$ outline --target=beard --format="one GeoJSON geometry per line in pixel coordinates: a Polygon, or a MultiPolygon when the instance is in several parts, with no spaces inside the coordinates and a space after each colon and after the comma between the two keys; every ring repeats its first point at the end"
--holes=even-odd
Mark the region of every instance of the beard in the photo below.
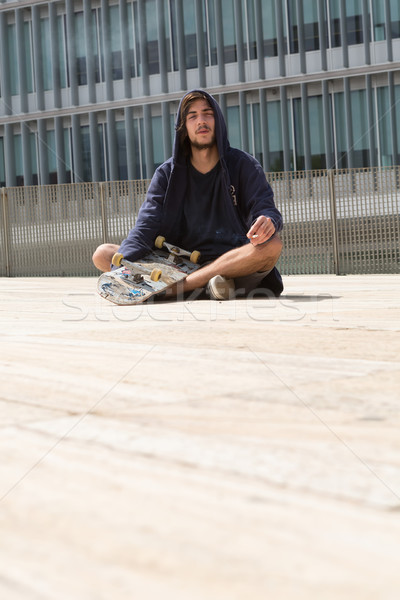
{"type": "Polygon", "coordinates": [[[216,142],[215,136],[213,136],[209,143],[200,143],[195,140],[196,141],[190,141],[191,146],[199,150],[201,150],[211,148],[215,146],[216,142]]]}

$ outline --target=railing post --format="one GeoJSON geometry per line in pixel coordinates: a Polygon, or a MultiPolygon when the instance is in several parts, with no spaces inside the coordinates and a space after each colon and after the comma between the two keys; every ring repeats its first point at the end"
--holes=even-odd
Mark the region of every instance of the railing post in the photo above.
{"type": "Polygon", "coordinates": [[[340,269],[339,246],[338,231],[337,212],[335,190],[334,174],[334,170],[330,169],[327,172],[328,176],[329,188],[329,198],[330,206],[331,222],[333,245],[333,252],[334,270],[336,275],[340,275],[340,269]]]}
{"type": "Polygon", "coordinates": [[[3,232],[3,240],[5,263],[5,269],[6,277],[10,277],[11,273],[10,256],[10,247],[9,224],[8,197],[7,189],[3,187],[1,190],[1,208],[2,212],[3,232]]]}
{"type": "Polygon", "coordinates": [[[105,182],[98,182],[99,189],[100,205],[101,209],[102,231],[102,237],[103,243],[107,243],[109,239],[108,234],[107,213],[105,203],[105,182]]]}

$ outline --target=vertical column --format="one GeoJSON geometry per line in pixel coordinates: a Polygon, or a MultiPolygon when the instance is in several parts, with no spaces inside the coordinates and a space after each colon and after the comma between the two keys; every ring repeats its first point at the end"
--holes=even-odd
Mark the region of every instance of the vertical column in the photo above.
{"type": "Polygon", "coordinates": [[[350,83],[349,78],[344,78],[344,96],[345,116],[346,132],[347,146],[348,164],[348,168],[354,168],[354,153],[353,146],[354,148],[353,133],[352,123],[351,104],[351,100],[350,83]]]}
{"type": "Polygon", "coordinates": [[[220,94],[219,97],[219,104],[223,115],[226,122],[227,122],[227,95],[225,94],[220,94]]]}
{"type": "Polygon", "coordinates": [[[262,19],[262,11],[261,0],[255,0],[255,9],[256,31],[256,39],[257,55],[258,65],[259,79],[265,79],[265,70],[264,51],[264,47],[262,19]]]}
{"type": "Polygon", "coordinates": [[[304,19],[303,0],[297,0],[296,5],[298,33],[299,54],[300,60],[300,69],[302,73],[307,73],[306,62],[305,46],[304,23],[304,19]]]}
{"type": "Polygon", "coordinates": [[[13,124],[6,123],[4,127],[4,151],[5,165],[6,187],[12,187],[16,185],[16,177],[15,158],[14,145],[13,124]]]}
{"type": "Polygon", "coordinates": [[[30,146],[30,128],[26,122],[21,122],[21,134],[22,154],[24,185],[29,186],[33,184],[32,171],[32,164],[30,146]]]}
{"type": "Polygon", "coordinates": [[[59,45],[61,42],[58,35],[57,18],[57,10],[55,2],[48,2],[49,12],[50,34],[52,65],[53,90],[54,104],[56,108],[61,108],[61,81],[60,72],[59,49],[59,45]]]}
{"type": "Polygon", "coordinates": [[[44,96],[43,67],[41,44],[40,17],[40,6],[36,5],[32,5],[32,22],[33,42],[34,64],[34,68],[36,88],[36,94],[37,110],[44,110],[45,107],[44,96]]]}
{"type": "Polygon", "coordinates": [[[385,28],[386,34],[387,54],[387,58],[388,62],[393,62],[393,47],[392,43],[391,22],[391,15],[390,0],[384,0],[385,14],[385,28]]]}
{"type": "Polygon", "coordinates": [[[25,113],[28,112],[28,100],[27,96],[26,73],[25,45],[24,42],[24,22],[23,9],[15,9],[16,33],[17,51],[19,90],[21,112],[25,113]]]}
{"type": "Polygon", "coordinates": [[[86,68],[88,91],[88,98],[90,103],[96,103],[95,71],[95,66],[93,46],[92,25],[92,19],[91,0],[84,0],[83,4],[84,14],[85,47],[86,57],[86,68]]]}
{"type": "Polygon", "coordinates": [[[215,2],[215,8],[214,12],[215,22],[216,38],[217,54],[217,58],[219,78],[219,83],[224,86],[226,82],[225,70],[224,49],[223,31],[222,20],[222,7],[221,2],[215,2]]]}
{"type": "Polygon", "coordinates": [[[368,0],[362,0],[363,30],[364,51],[365,59],[365,64],[371,64],[370,43],[370,30],[369,26],[370,22],[369,15],[369,4],[368,0]]]}
{"type": "Polygon", "coordinates": [[[275,12],[276,24],[277,40],[277,44],[279,64],[279,72],[280,76],[286,76],[285,57],[284,32],[283,11],[283,4],[281,0],[275,0],[275,12]]]}
{"type": "Polygon", "coordinates": [[[326,162],[326,169],[334,169],[334,155],[333,151],[332,128],[332,117],[330,101],[329,90],[329,85],[327,80],[322,80],[322,92],[323,110],[324,132],[326,162]]]}
{"type": "Polygon", "coordinates": [[[116,181],[119,179],[118,162],[118,157],[117,138],[116,133],[115,114],[115,110],[110,109],[106,111],[107,120],[108,138],[108,153],[110,173],[109,174],[109,181],[116,181]]]}
{"type": "Polygon", "coordinates": [[[47,185],[49,182],[48,155],[47,152],[47,136],[46,123],[45,119],[40,119],[37,121],[38,137],[39,163],[39,185],[47,185]]]}
{"type": "Polygon", "coordinates": [[[89,133],[90,143],[91,161],[92,181],[96,182],[100,181],[101,177],[100,158],[100,154],[99,149],[100,149],[98,129],[97,113],[92,110],[89,114],[89,133]]]}
{"type": "Polygon", "coordinates": [[[348,49],[347,20],[346,9],[346,0],[340,0],[340,28],[341,36],[342,54],[343,66],[348,68],[349,64],[348,49]]]}
{"type": "Polygon", "coordinates": [[[259,92],[260,116],[261,135],[261,139],[263,158],[263,165],[264,171],[269,172],[270,168],[269,136],[268,133],[267,105],[266,98],[264,89],[260,89],[259,92]]]}
{"type": "Polygon", "coordinates": [[[163,142],[163,146],[164,160],[171,156],[172,152],[171,135],[171,130],[170,123],[171,117],[169,107],[169,103],[164,101],[161,105],[162,109],[162,120],[163,142]]]}
{"type": "Polygon", "coordinates": [[[187,86],[186,59],[185,45],[184,28],[184,24],[183,7],[182,0],[176,0],[176,17],[177,29],[178,51],[179,70],[180,80],[180,86],[182,90],[186,90],[187,86]]]}
{"type": "Polygon", "coordinates": [[[75,40],[75,25],[74,4],[73,0],[66,0],[66,15],[67,37],[68,68],[71,103],[71,104],[77,106],[79,103],[79,97],[77,81],[76,49],[75,40]]]}
{"type": "Polygon", "coordinates": [[[63,121],[62,117],[55,117],[54,121],[55,133],[56,158],[57,164],[57,180],[59,184],[66,182],[66,162],[65,158],[64,137],[63,121]]]}
{"type": "Polygon", "coordinates": [[[375,114],[374,107],[373,98],[372,79],[371,75],[366,75],[366,89],[367,111],[368,126],[369,146],[369,156],[370,162],[369,166],[372,167],[377,166],[377,155],[376,132],[375,114]]]}
{"type": "Polygon", "coordinates": [[[153,174],[154,168],[154,160],[152,132],[151,113],[151,108],[149,104],[144,104],[143,109],[144,134],[145,150],[145,158],[146,174],[146,178],[151,178],[153,174]]]}
{"type": "Polygon", "coordinates": [[[5,12],[0,12],[0,72],[1,94],[4,107],[4,111],[6,115],[10,115],[12,113],[11,102],[11,92],[8,54],[8,44],[7,15],[5,12]]]}
{"type": "Polygon", "coordinates": [[[244,52],[244,45],[242,24],[243,20],[242,9],[242,0],[235,0],[234,7],[235,18],[236,40],[237,55],[238,73],[238,78],[240,82],[245,82],[244,52]]]}
{"type": "Polygon", "coordinates": [[[321,66],[322,70],[327,71],[328,68],[327,63],[327,23],[326,8],[325,0],[318,0],[318,24],[319,32],[320,46],[321,66]]]}
{"type": "Polygon", "coordinates": [[[158,37],[159,59],[160,68],[161,90],[164,94],[168,92],[168,76],[167,57],[166,36],[165,27],[164,4],[163,0],[157,0],[157,6],[156,4],[157,14],[157,25],[158,37]]]}
{"type": "Polygon", "coordinates": [[[241,91],[243,92],[239,92],[239,99],[240,121],[240,128],[241,136],[242,148],[245,152],[249,152],[249,137],[248,124],[247,111],[246,96],[246,92],[241,91]]]}
{"type": "Polygon", "coordinates": [[[124,90],[125,98],[132,98],[131,80],[130,59],[128,28],[128,17],[127,0],[120,0],[119,5],[120,28],[121,32],[121,44],[122,62],[122,66],[124,85],[124,90]]]}
{"type": "Polygon", "coordinates": [[[129,107],[125,107],[124,116],[125,120],[126,140],[127,159],[128,177],[129,180],[134,180],[136,177],[136,157],[134,139],[133,111],[132,107],[128,106],[129,107]]]}
{"type": "Polygon", "coordinates": [[[73,114],[71,118],[72,134],[72,152],[73,158],[72,165],[73,181],[78,184],[84,180],[83,173],[83,165],[82,146],[80,124],[80,118],[79,114],[73,114]]]}
{"type": "Polygon", "coordinates": [[[150,95],[149,75],[149,71],[147,49],[148,44],[147,37],[145,6],[144,0],[138,0],[138,13],[139,19],[140,41],[140,55],[141,73],[142,81],[143,95],[150,95]]]}
{"type": "Polygon", "coordinates": [[[108,101],[112,101],[114,97],[112,70],[111,43],[110,36],[110,28],[109,5],[108,0],[101,0],[101,26],[103,50],[106,91],[106,96],[108,101]]]}
{"type": "Polygon", "coordinates": [[[301,87],[301,107],[302,111],[303,131],[304,157],[305,155],[305,170],[311,170],[312,166],[311,161],[311,154],[310,131],[310,126],[309,111],[307,89],[307,84],[302,82],[301,87]]]}
{"type": "Polygon", "coordinates": [[[198,59],[199,81],[199,86],[202,88],[206,87],[206,79],[205,56],[205,47],[204,30],[203,13],[203,9],[202,2],[195,2],[196,33],[197,55],[198,59]]]}
{"type": "Polygon", "coordinates": [[[392,165],[394,166],[398,164],[398,160],[397,159],[399,150],[397,137],[398,131],[398,126],[396,112],[395,90],[394,77],[394,72],[390,71],[388,74],[389,96],[390,115],[391,135],[392,157],[392,165]]]}
{"type": "Polygon", "coordinates": [[[281,86],[280,91],[281,115],[282,138],[283,142],[284,171],[290,171],[290,150],[289,127],[287,105],[287,92],[285,86],[281,86]]]}

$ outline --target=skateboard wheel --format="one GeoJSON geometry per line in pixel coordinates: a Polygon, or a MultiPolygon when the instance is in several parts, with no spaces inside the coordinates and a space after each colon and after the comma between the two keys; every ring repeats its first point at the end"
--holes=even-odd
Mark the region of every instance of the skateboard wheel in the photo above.
{"type": "Polygon", "coordinates": [[[114,266],[119,267],[123,258],[123,255],[120,253],[115,253],[112,258],[112,263],[114,266]]]}
{"type": "Polygon", "coordinates": [[[165,242],[165,237],[161,236],[158,236],[155,241],[155,247],[159,249],[162,249],[165,242]]]}
{"type": "Polygon", "coordinates": [[[154,268],[151,273],[150,278],[153,281],[159,281],[162,275],[162,271],[160,269],[154,268]]]}
{"type": "Polygon", "coordinates": [[[190,261],[195,264],[199,261],[201,254],[199,251],[193,251],[190,256],[190,261]]]}

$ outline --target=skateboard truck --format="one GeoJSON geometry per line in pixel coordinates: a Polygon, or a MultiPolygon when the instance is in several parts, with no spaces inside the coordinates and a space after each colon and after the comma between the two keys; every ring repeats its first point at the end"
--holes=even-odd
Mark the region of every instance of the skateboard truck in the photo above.
{"type": "Polygon", "coordinates": [[[197,264],[200,258],[201,254],[199,251],[194,251],[190,252],[173,245],[166,242],[165,237],[161,236],[158,236],[155,241],[155,247],[159,249],[167,249],[169,253],[168,260],[175,263],[179,262],[179,258],[184,257],[188,257],[191,263],[197,264]]]}

